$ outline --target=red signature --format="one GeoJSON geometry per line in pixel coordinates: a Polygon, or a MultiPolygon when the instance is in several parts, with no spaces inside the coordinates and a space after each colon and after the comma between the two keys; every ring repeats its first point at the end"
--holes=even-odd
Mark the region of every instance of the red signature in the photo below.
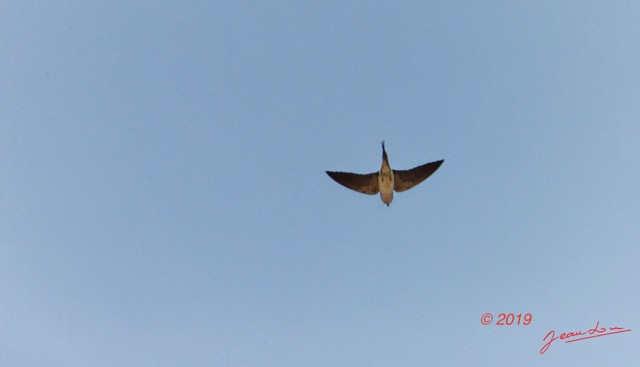
{"type": "Polygon", "coordinates": [[[540,354],[544,354],[548,349],[552,342],[558,339],[563,340],[568,339],[572,339],[564,341],[567,343],[598,337],[616,334],[631,331],[630,329],[626,329],[619,327],[609,327],[608,331],[605,327],[598,328],[599,324],[599,320],[595,327],[585,332],[581,331],[565,333],[561,333],[559,336],[555,336],[555,331],[551,330],[543,339],[543,341],[547,341],[548,338],[550,338],[546,344],[540,349],[540,354]],[[582,336],[584,335],[590,335],[588,336],[582,336]]]}

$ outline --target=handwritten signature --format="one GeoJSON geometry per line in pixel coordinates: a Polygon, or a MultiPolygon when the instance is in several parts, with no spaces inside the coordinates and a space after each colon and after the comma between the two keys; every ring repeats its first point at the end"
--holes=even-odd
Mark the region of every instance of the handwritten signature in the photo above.
{"type": "Polygon", "coordinates": [[[555,336],[555,331],[551,330],[543,339],[543,341],[548,341],[540,350],[540,354],[544,354],[548,349],[552,343],[558,339],[562,340],[569,339],[564,342],[567,343],[598,337],[599,337],[632,331],[630,329],[626,329],[619,327],[609,327],[609,329],[603,327],[599,328],[599,320],[595,327],[586,331],[578,331],[565,333],[561,333],[559,336],[555,336]],[[590,336],[583,336],[588,335],[590,336]]]}

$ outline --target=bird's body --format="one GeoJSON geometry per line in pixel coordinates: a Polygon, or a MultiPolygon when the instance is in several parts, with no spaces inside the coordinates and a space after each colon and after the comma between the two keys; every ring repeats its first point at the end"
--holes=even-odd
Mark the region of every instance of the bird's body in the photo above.
{"type": "Polygon", "coordinates": [[[412,188],[426,179],[440,167],[444,160],[440,160],[416,167],[409,170],[394,170],[390,168],[383,140],[382,145],[383,152],[381,169],[377,172],[366,174],[360,174],[341,172],[327,171],[326,173],[334,180],[338,183],[350,189],[366,194],[374,195],[379,192],[382,201],[388,206],[393,199],[393,191],[401,192],[412,188]]]}
{"type": "Polygon", "coordinates": [[[393,199],[394,181],[394,173],[389,164],[385,149],[383,143],[383,155],[382,166],[378,174],[378,187],[380,194],[381,199],[385,204],[389,205],[393,199]]]}

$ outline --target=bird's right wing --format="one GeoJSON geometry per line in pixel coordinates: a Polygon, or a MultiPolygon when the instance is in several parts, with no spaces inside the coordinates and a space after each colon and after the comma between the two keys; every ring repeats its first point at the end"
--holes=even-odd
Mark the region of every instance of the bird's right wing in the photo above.
{"type": "Polygon", "coordinates": [[[336,182],[348,188],[361,193],[373,195],[379,192],[378,184],[378,172],[367,174],[360,174],[341,172],[325,171],[336,182]]]}
{"type": "Polygon", "coordinates": [[[442,164],[445,160],[440,160],[415,167],[409,170],[394,170],[394,191],[401,192],[410,189],[426,179],[436,171],[442,164]]]}

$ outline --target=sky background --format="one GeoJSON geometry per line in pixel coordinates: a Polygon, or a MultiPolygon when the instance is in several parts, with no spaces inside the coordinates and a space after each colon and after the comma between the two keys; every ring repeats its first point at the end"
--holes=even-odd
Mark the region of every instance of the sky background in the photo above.
{"type": "Polygon", "coordinates": [[[453,2],[143,1],[2,1],[0,11],[0,366],[484,366],[633,365],[640,359],[640,3],[634,2],[453,2]],[[333,182],[323,171],[373,172],[379,169],[384,138],[392,168],[405,169],[443,158],[446,162],[431,178],[409,191],[396,194],[389,208],[378,197],[358,194],[333,182]],[[544,355],[538,354],[547,332],[587,331],[597,323],[628,328],[631,332],[570,343],[555,341],[544,355]],[[495,326],[498,313],[532,314],[531,325],[495,326]],[[479,320],[487,311],[495,315],[493,324],[485,327],[479,320]]]}

